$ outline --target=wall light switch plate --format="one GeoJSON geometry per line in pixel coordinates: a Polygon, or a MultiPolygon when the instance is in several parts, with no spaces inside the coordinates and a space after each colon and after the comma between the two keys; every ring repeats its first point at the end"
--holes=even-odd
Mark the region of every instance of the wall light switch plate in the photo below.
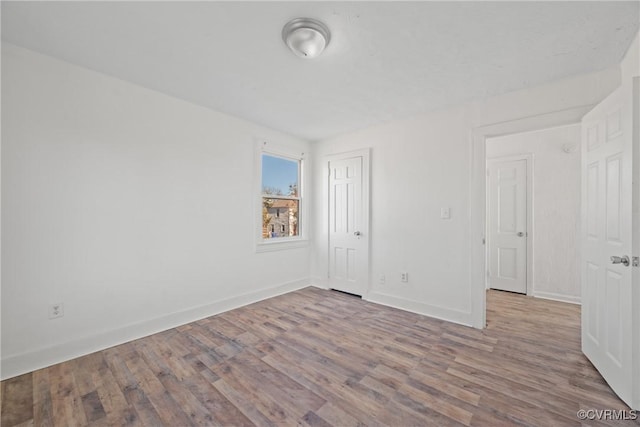
{"type": "Polygon", "coordinates": [[[441,208],[441,210],[440,215],[441,219],[450,219],[451,217],[451,211],[449,207],[443,207],[445,208],[441,208]]]}

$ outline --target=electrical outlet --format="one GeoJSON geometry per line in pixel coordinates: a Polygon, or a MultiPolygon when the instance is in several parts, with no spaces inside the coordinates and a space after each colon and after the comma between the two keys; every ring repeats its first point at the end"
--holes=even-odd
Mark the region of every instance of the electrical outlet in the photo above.
{"type": "Polygon", "coordinates": [[[406,272],[401,272],[401,282],[405,282],[404,283],[408,282],[408,273],[406,272]]]}
{"type": "Polygon", "coordinates": [[[54,303],[49,306],[49,319],[53,319],[63,317],[64,313],[64,307],[63,303],[54,303]]]}
{"type": "Polygon", "coordinates": [[[380,274],[379,277],[379,283],[381,284],[385,284],[386,280],[386,278],[384,274],[380,274]]]}

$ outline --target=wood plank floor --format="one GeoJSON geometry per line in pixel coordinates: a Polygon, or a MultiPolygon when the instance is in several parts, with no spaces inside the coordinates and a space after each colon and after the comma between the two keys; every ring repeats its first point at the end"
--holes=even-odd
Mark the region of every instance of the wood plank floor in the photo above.
{"type": "MultiPolygon", "coordinates": [[[[576,414],[579,409],[628,409],[610,389],[580,351],[579,307],[496,291],[488,292],[488,329],[481,331],[366,302],[337,292],[307,288],[1,382],[1,426],[72,426],[76,425],[117,426],[260,425],[344,426],[379,425],[402,426],[510,425],[565,426],[582,425],[576,414]]],[[[630,425],[628,421],[588,422],[587,425],[630,425]]]]}

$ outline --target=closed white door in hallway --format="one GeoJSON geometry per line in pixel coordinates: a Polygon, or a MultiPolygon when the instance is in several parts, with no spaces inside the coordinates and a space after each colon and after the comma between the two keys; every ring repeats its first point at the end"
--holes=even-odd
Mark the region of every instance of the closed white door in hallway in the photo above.
{"type": "Polygon", "coordinates": [[[488,211],[488,260],[489,270],[488,279],[490,288],[526,294],[527,290],[527,178],[527,171],[528,163],[526,159],[510,160],[502,160],[497,159],[488,161],[488,192],[489,196],[488,211]]]}

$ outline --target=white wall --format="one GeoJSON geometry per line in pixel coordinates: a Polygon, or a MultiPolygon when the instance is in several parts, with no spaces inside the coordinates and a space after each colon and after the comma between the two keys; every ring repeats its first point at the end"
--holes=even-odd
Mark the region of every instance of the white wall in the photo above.
{"type": "Polygon", "coordinates": [[[610,93],[620,83],[620,69],[616,68],[573,78],[442,111],[391,122],[322,141],[314,145],[316,188],[314,194],[315,212],[321,212],[315,227],[314,252],[312,259],[312,275],[316,283],[324,284],[328,269],[326,183],[324,177],[324,156],[371,146],[371,285],[366,299],[457,322],[479,326],[479,303],[476,296],[485,283],[471,273],[470,246],[477,243],[470,238],[471,201],[478,196],[470,192],[474,185],[471,168],[474,153],[473,132],[483,126],[577,108],[584,110],[610,93]],[[439,218],[440,207],[451,207],[452,218],[444,221],[439,218]],[[409,273],[410,281],[406,284],[400,283],[399,274],[403,269],[409,273]],[[380,284],[377,280],[380,274],[386,274],[386,284],[380,284]]]}
{"type": "Polygon", "coordinates": [[[308,150],[307,142],[11,45],[2,44],[2,377],[8,377],[309,284],[309,247],[284,251],[255,253],[255,235],[254,137],[259,137],[308,150]],[[47,316],[49,303],[64,302],[64,317],[50,321],[47,316]]]}
{"type": "Polygon", "coordinates": [[[486,154],[489,159],[532,153],[532,216],[530,225],[532,232],[530,236],[533,240],[533,265],[527,267],[533,268],[532,294],[536,296],[570,302],[580,302],[579,258],[580,178],[580,148],[581,128],[578,124],[487,139],[486,154]],[[570,153],[563,152],[564,144],[568,144],[576,150],[570,153]]]}

